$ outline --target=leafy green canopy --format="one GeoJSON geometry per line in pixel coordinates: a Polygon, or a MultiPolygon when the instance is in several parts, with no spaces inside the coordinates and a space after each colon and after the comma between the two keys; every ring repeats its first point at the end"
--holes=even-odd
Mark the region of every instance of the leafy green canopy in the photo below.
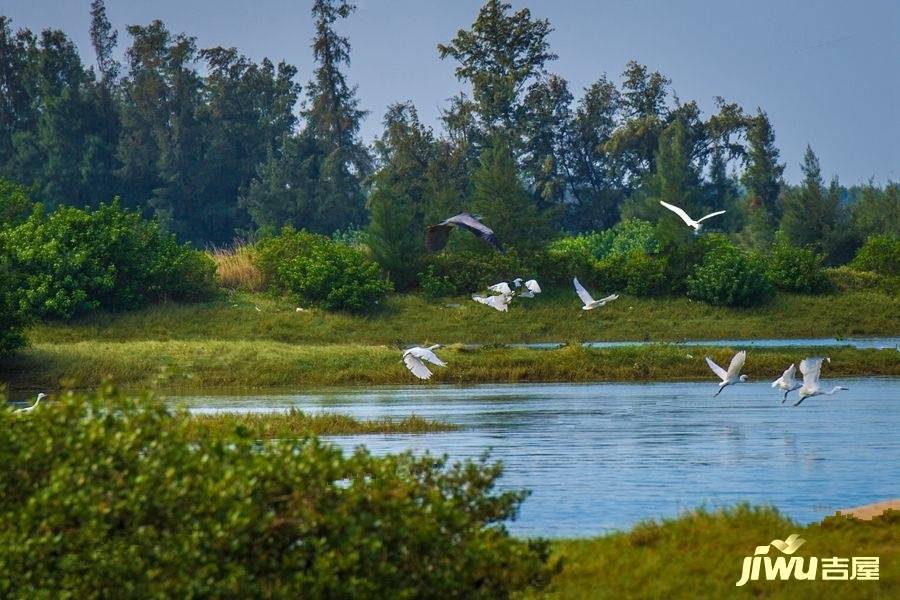
{"type": "Polygon", "coordinates": [[[0,594],[5,597],[261,597],[407,598],[442,597],[503,598],[530,586],[543,587],[551,574],[546,541],[512,538],[502,523],[515,515],[526,493],[493,491],[502,468],[496,464],[466,462],[449,465],[445,459],[407,454],[374,458],[362,448],[349,455],[314,438],[286,440],[261,447],[238,426],[232,434],[196,435],[185,418],[175,418],[164,406],[145,397],[127,397],[106,386],[93,395],[68,395],[43,404],[25,417],[0,406],[0,461],[9,467],[0,481],[0,594]]]}

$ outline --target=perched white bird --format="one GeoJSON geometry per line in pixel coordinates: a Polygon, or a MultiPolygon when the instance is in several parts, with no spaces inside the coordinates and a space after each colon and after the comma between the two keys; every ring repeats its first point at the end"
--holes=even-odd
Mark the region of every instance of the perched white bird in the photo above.
{"type": "Polygon", "coordinates": [[[488,296],[473,295],[472,298],[476,302],[490,306],[500,312],[507,312],[510,303],[512,299],[512,294],[502,294],[488,296]]]}
{"type": "Polygon", "coordinates": [[[37,407],[41,400],[47,396],[45,393],[38,393],[35,401],[32,405],[25,408],[19,409],[14,412],[18,413],[27,413],[33,411],[37,407]]]}
{"type": "Polygon", "coordinates": [[[521,278],[515,278],[513,282],[515,286],[517,296],[525,298],[533,298],[542,291],[538,283],[534,278],[524,282],[521,278]],[[524,286],[525,289],[520,291],[518,289],[524,286]]]}
{"type": "Polygon", "coordinates": [[[694,220],[681,208],[660,200],[661,205],[678,215],[686,224],[694,229],[697,234],[701,227],[701,222],[712,217],[723,214],[727,211],[723,210],[717,211],[706,215],[698,220],[694,220]]]}
{"type": "Polygon", "coordinates": [[[816,358],[807,358],[800,362],[800,370],[803,375],[803,385],[799,389],[799,400],[793,406],[798,406],[807,398],[820,395],[832,395],[841,390],[848,390],[848,388],[841,386],[835,386],[831,390],[826,392],[821,388],[819,380],[823,361],[827,360],[830,364],[830,358],[814,357],[816,358]]]}
{"type": "Polygon", "coordinates": [[[594,300],[590,294],[580,283],[576,277],[572,279],[576,291],[583,304],[582,310],[591,310],[598,307],[601,307],[614,300],[618,299],[618,294],[613,294],[598,300],[594,300]]]}
{"type": "Polygon", "coordinates": [[[784,391],[784,397],[782,401],[782,405],[786,401],[788,394],[792,391],[800,388],[801,385],[795,378],[796,367],[794,363],[789,368],[783,372],[782,376],[776,380],[772,382],[771,386],[784,391]]]}
{"type": "Polygon", "coordinates": [[[719,390],[714,396],[718,396],[722,391],[727,386],[745,382],[747,379],[747,375],[741,375],[740,372],[746,360],[746,351],[740,351],[734,355],[730,363],[727,371],[718,365],[708,356],[705,359],[711,370],[722,380],[719,384],[719,390]]]}
{"type": "Polygon", "coordinates": [[[405,350],[402,355],[402,359],[409,371],[418,378],[425,380],[431,378],[432,373],[426,365],[426,361],[438,366],[446,367],[446,363],[436,356],[433,351],[441,347],[439,343],[426,348],[417,346],[405,350]]]}

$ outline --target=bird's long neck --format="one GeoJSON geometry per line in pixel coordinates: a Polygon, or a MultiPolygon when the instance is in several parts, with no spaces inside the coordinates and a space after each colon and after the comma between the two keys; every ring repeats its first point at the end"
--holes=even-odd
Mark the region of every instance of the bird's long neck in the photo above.
{"type": "Polygon", "coordinates": [[[843,389],[839,386],[836,386],[829,391],[824,393],[826,394],[824,395],[828,395],[830,396],[843,389]]]}

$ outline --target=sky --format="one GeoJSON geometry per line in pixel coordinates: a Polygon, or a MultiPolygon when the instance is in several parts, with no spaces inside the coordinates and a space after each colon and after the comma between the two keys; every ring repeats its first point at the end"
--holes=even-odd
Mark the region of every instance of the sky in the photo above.
{"type": "MultiPolygon", "coordinates": [[[[825,178],[836,176],[846,185],[900,180],[900,3],[896,0],[720,0],[667,2],[639,0],[513,0],[514,9],[529,8],[535,18],[548,18],[554,28],[549,41],[558,58],[547,69],[568,79],[575,98],[604,72],[618,82],[625,65],[632,58],[669,77],[680,100],[696,100],[707,115],[716,95],[741,104],[747,111],[766,110],[773,124],[789,182],[800,179],[799,165],[807,143],[818,153],[825,178]]],[[[350,38],[353,52],[347,78],[357,86],[361,107],[370,111],[361,131],[367,143],[380,133],[385,108],[395,101],[413,100],[423,120],[439,129],[439,114],[449,98],[467,86],[455,79],[453,60],[440,60],[435,48],[473,21],[482,2],[476,0],[357,0],[358,9],[339,29],[350,38]]],[[[107,14],[119,33],[120,53],[128,43],[125,26],[161,19],[172,32],[196,36],[199,47],[234,46],[253,59],[285,60],[300,68],[299,81],[306,82],[312,70],[310,0],[167,0],[141,1],[107,0],[107,14]]],[[[1,0],[0,12],[11,18],[15,27],[64,29],[77,44],[86,63],[94,64],[89,38],[89,0],[1,0]]]]}

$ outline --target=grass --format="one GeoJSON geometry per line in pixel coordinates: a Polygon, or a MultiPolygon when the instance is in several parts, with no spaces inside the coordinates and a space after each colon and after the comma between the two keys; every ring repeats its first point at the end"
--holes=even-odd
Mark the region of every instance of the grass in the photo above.
{"type": "Polygon", "coordinates": [[[263,340],[296,344],[352,344],[375,345],[432,342],[451,343],[503,343],[577,340],[633,340],[678,341],[686,339],[739,339],[854,336],[859,335],[900,335],[900,297],[876,291],[860,290],[817,296],[779,294],[764,306],[744,309],[713,307],[684,298],[643,299],[625,296],[604,308],[589,312],[583,311],[573,291],[550,290],[533,300],[515,301],[506,315],[464,298],[433,300],[417,295],[393,295],[377,313],[361,316],[312,310],[297,312],[297,305],[259,294],[235,291],[219,301],[190,305],[164,304],[131,313],[97,313],[71,322],[39,324],[28,331],[29,340],[37,344],[86,341],[263,340]]]}
{"type": "Polygon", "coordinates": [[[253,261],[253,247],[246,245],[238,245],[232,248],[216,248],[208,253],[217,265],[217,278],[221,286],[227,289],[234,290],[239,289],[243,290],[258,291],[262,290],[264,286],[264,277],[253,261]]]}
{"type": "Polygon", "coordinates": [[[414,415],[398,420],[387,418],[372,420],[360,420],[347,415],[324,413],[309,414],[293,409],[289,411],[276,413],[233,413],[195,414],[189,417],[188,430],[197,435],[225,435],[239,430],[247,436],[257,439],[280,439],[301,437],[309,435],[345,435],[411,433],[418,434],[459,430],[458,426],[446,422],[430,420],[414,415]]]}
{"type": "Polygon", "coordinates": [[[636,526],[632,530],[591,539],[560,541],[554,544],[554,555],[563,559],[563,570],[554,579],[548,591],[535,597],[569,599],[692,598],[768,597],[776,598],[900,598],[900,512],[892,511],[870,521],[862,521],[846,517],[830,517],[820,523],[802,526],[786,518],[774,509],[740,506],[720,512],[699,511],[661,522],[649,522],[636,526]],[[752,555],[756,546],[797,533],[807,541],[793,556],[827,557],[880,556],[880,581],[823,581],[820,576],[814,581],[752,581],[739,589],[735,584],[741,576],[743,557],[752,555]]]}
{"type": "MultiPolygon", "coordinates": [[[[60,387],[92,388],[107,379],[129,388],[192,389],[223,387],[260,388],[358,384],[431,384],[414,379],[401,363],[399,347],[344,345],[310,346],[268,341],[207,340],[203,341],[158,341],[37,343],[9,358],[0,369],[0,377],[15,389],[54,389],[60,387]]],[[[632,381],[702,379],[713,380],[703,356],[707,354],[725,364],[736,349],[654,345],[599,349],[589,349],[574,345],[554,350],[538,350],[502,347],[486,347],[474,350],[459,346],[443,348],[438,354],[449,363],[447,368],[435,367],[432,382],[443,383],[589,381],[632,381]]],[[[900,376],[900,362],[893,351],[828,348],[827,353],[833,359],[826,372],[827,379],[856,375],[900,376]]],[[[769,348],[750,350],[745,371],[752,380],[777,378],[786,366],[802,358],[806,350],[769,348]]]]}

